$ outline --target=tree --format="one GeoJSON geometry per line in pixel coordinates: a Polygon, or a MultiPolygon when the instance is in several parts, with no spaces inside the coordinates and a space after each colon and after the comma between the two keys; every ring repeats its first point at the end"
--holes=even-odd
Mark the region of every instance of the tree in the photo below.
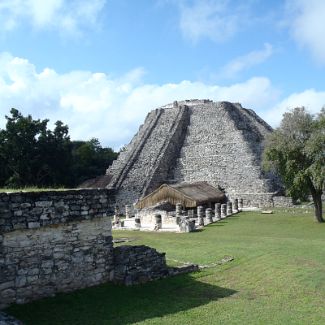
{"type": "Polygon", "coordinates": [[[73,173],[76,186],[77,185],[88,179],[93,178],[99,175],[103,175],[108,167],[117,157],[117,153],[110,148],[103,148],[97,138],[93,138],[88,141],[73,141],[72,143],[73,147],[72,151],[73,163],[73,173]]]}
{"type": "Polygon", "coordinates": [[[42,132],[38,138],[37,151],[37,157],[39,161],[39,165],[35,180],[37,185],[46,186],[64,186],[69,185],[73,182],[72,177],[70,172],[72,160],[71,147],[71,142],[68,134],[69,130],[67,125],[65,125],[60,121],[56,121],[54,131],[46,130],[46,132],[42,132]]]}
{"type": "Polygon", "coordinates": [[[39,163],[37,157],[37,146],[38,136],[42,133],[46,132],[46,127],[48,120],[33,120],[31,116],[24,117],[18,110],[12,108],[10,112],[11,113],[11,117],[6,116],[7,122],[6,129],[0,131],[0,141],[1,155],[6,168],[5,172],[6,176],[5,183],[11,186],[22,186],[33,183],[35,174],[34,173],[39,163]]]}
{"type": "Polygon", "coordinates": [[[325,185],[325,109],[323,108],[319,114],[314,116],[305,111],[305,107],[301,107],[284,114],[280,127],[273,132],[266,141],[263,158],[264,168],[278,173],[282,179],[287,191],[287,194],[296,199],[305,197],[311,194],[315,207],[315,219],[319,222],[324,222],[322,211],[322,202],[321,198],[325,185]]]}
{"type": "Polygon", "coordinates": [[[55,122],[55,127],[53,131],[47,128],[48,120],[34,120],[30,114],[26,118],[16,109],[12,108],[10,112],[12,116],[6,116],[7,121],[5,129],[0,129],[0,185],[12,187],[34,186],[38,186],[42,187],[47,186],[53,187],[64,186],[72,187],[78,185],[86,179],[95,177],[104,174],[105,170],[118,155],[110,148],[103,148],[97,139],[92,139],[89,141],[70,141],[68,126],[59,121],[55,122]]]}

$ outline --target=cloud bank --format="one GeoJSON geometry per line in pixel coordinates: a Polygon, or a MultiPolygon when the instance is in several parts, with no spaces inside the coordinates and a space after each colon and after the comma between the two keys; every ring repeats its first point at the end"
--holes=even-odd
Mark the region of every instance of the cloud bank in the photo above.
{"type": "Polygon", "coordinates": [[[258,50],[252,51],[242,56],[238,57],[231,61],[221,69],[220,75],[224,78],[233,78],[237,77],[240,72],[247,70],[266,61],[270,57],[271,57],[274,52],[272,45],[265,42],[263,50],[258,50]]]}
{"type": "Polygon", "coordinates": [[[5,121],[4,115],[9,113],[10,107],[15,107],[24,114],[30,114],[35,118],[49,118],[53,124],[58,119],[69,125],[71,138],[86,140],[96,136],[102,144],[111,146],[117,149],[121,146],[128,143],[150,110],[174,101],[195,98],[205,98],[217,101],[224,100],[242,103],[243,107],[252,108],[272,125],[279,122],[284,111],[295,106],[305,105],[312,112],[318,112],[325,103],[325,92],[319,92],[311,90],[292,95],[285,99],[279,100],[279,91],[274,87],[269,79],[264,77],[254,77],[242,82],[227,86],[213,85],[185,80],[179,83],[155,84],[142,84],[142,77],[145,72],[142,68],[135,69],[123,76],[115,78],[103,73],[95,73],[87,71],[73,71],[63,74],[59,74],[52,69],[48,68],[38,72],[33,64],[26,59],[15,57],[7,53],[1,53],[0,61],[0,127],[4,127],[5,121]]]}
{"type": "Polygon", "coordinates": [[[237,31],[242,20],[240,16],[241,13],[236,11],[232,8],[230,9],[228,1],[204,0],[197,0],[193,2],[195,3],[181,2],[180,7],[180,28],[184,37],[189,39],[194,42],[196,42],[202,38],[206,38],[218,42],[224,41],[232,37],[237,31]]]}
{"type": "Polygon", "coordinates": [[[321,64],[325,65],[325,44],[324,40],[325,30],[325,1],[321,0],[287,0],[286,4],[288,15],[288,24],[292,35],[295,40],[300,46],[308,49],[316,60],[321,64]]]}
{"type": "Polygon", "coordinates": [[[82,30],[95,26],[99,15],[105,4],[106,0],[94,0],[90,1],[86,0],[2,0],[0,3],[0,27],[3,32],[8,32],[26,23],[37,30],[42,30],[46,29],[57,30],[63,34],[76,35],[80,34],[82,30]]]}

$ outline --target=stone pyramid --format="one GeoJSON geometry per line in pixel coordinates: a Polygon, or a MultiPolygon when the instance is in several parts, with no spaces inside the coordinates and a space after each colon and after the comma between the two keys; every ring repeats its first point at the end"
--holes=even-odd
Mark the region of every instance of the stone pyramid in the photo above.
{"type": "Polygon", "coordinates": [[[263,173],[261,166],[261,158],[265,136],[272,132],[272,128],[252,110],[243,108],[240,104],[227,102],[214,102],[210,100],[185,100],[160,107],[150,112],[136,134],[106,173],[111,180],[108,187],[116,189],[116,202],[121,206],[125,204],[132,204],[164,183],[172,183],[206,181],[214,186],[223,188],[229,198],[243,198],[247,205],[265,205],[282,188],[274,175],[263,173]]]}

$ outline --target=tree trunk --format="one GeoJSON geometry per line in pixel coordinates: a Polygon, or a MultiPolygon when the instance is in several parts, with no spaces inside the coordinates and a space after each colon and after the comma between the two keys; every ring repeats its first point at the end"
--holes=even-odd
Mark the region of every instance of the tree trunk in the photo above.
{"type": "Polygon", "coordinates": [[[315,221],[320,222],[320,223],[325,221],[324,220],[322,214],[322,202],[321,198],[322,194],[322,190],[320,190],[312,189],[311,192],[313,200],[315,207],[315,221]]]}

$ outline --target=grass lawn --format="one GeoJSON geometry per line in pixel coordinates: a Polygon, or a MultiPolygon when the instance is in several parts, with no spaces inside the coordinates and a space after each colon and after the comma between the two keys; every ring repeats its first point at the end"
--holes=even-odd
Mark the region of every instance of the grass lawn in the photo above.
{"type": "Polygon", "coordinates": [[[131,244],[147,244],[167,253],[167,259],[204,264],[210,264],[222,259],[224,255],[234,256],[234,261],[189,275],[184,275],[149,283],[141,286],[123,287],[107,284],[82,290],[69,294],[60,294],[54,297],[24,305],[10,307],[7,312],[28,324],[70,324],[173,324],[177,325],[194,324],[325,324],[325,224],[316,224],[312,217],[312,210],[298,209],[285,211],[278,210],[272,215],[263,215],[257,212],[243,212],[218,223],[209,225],[200,232],[182,234],[115,231],[113,237],[129,237],[134,239],[131,244]]]}

